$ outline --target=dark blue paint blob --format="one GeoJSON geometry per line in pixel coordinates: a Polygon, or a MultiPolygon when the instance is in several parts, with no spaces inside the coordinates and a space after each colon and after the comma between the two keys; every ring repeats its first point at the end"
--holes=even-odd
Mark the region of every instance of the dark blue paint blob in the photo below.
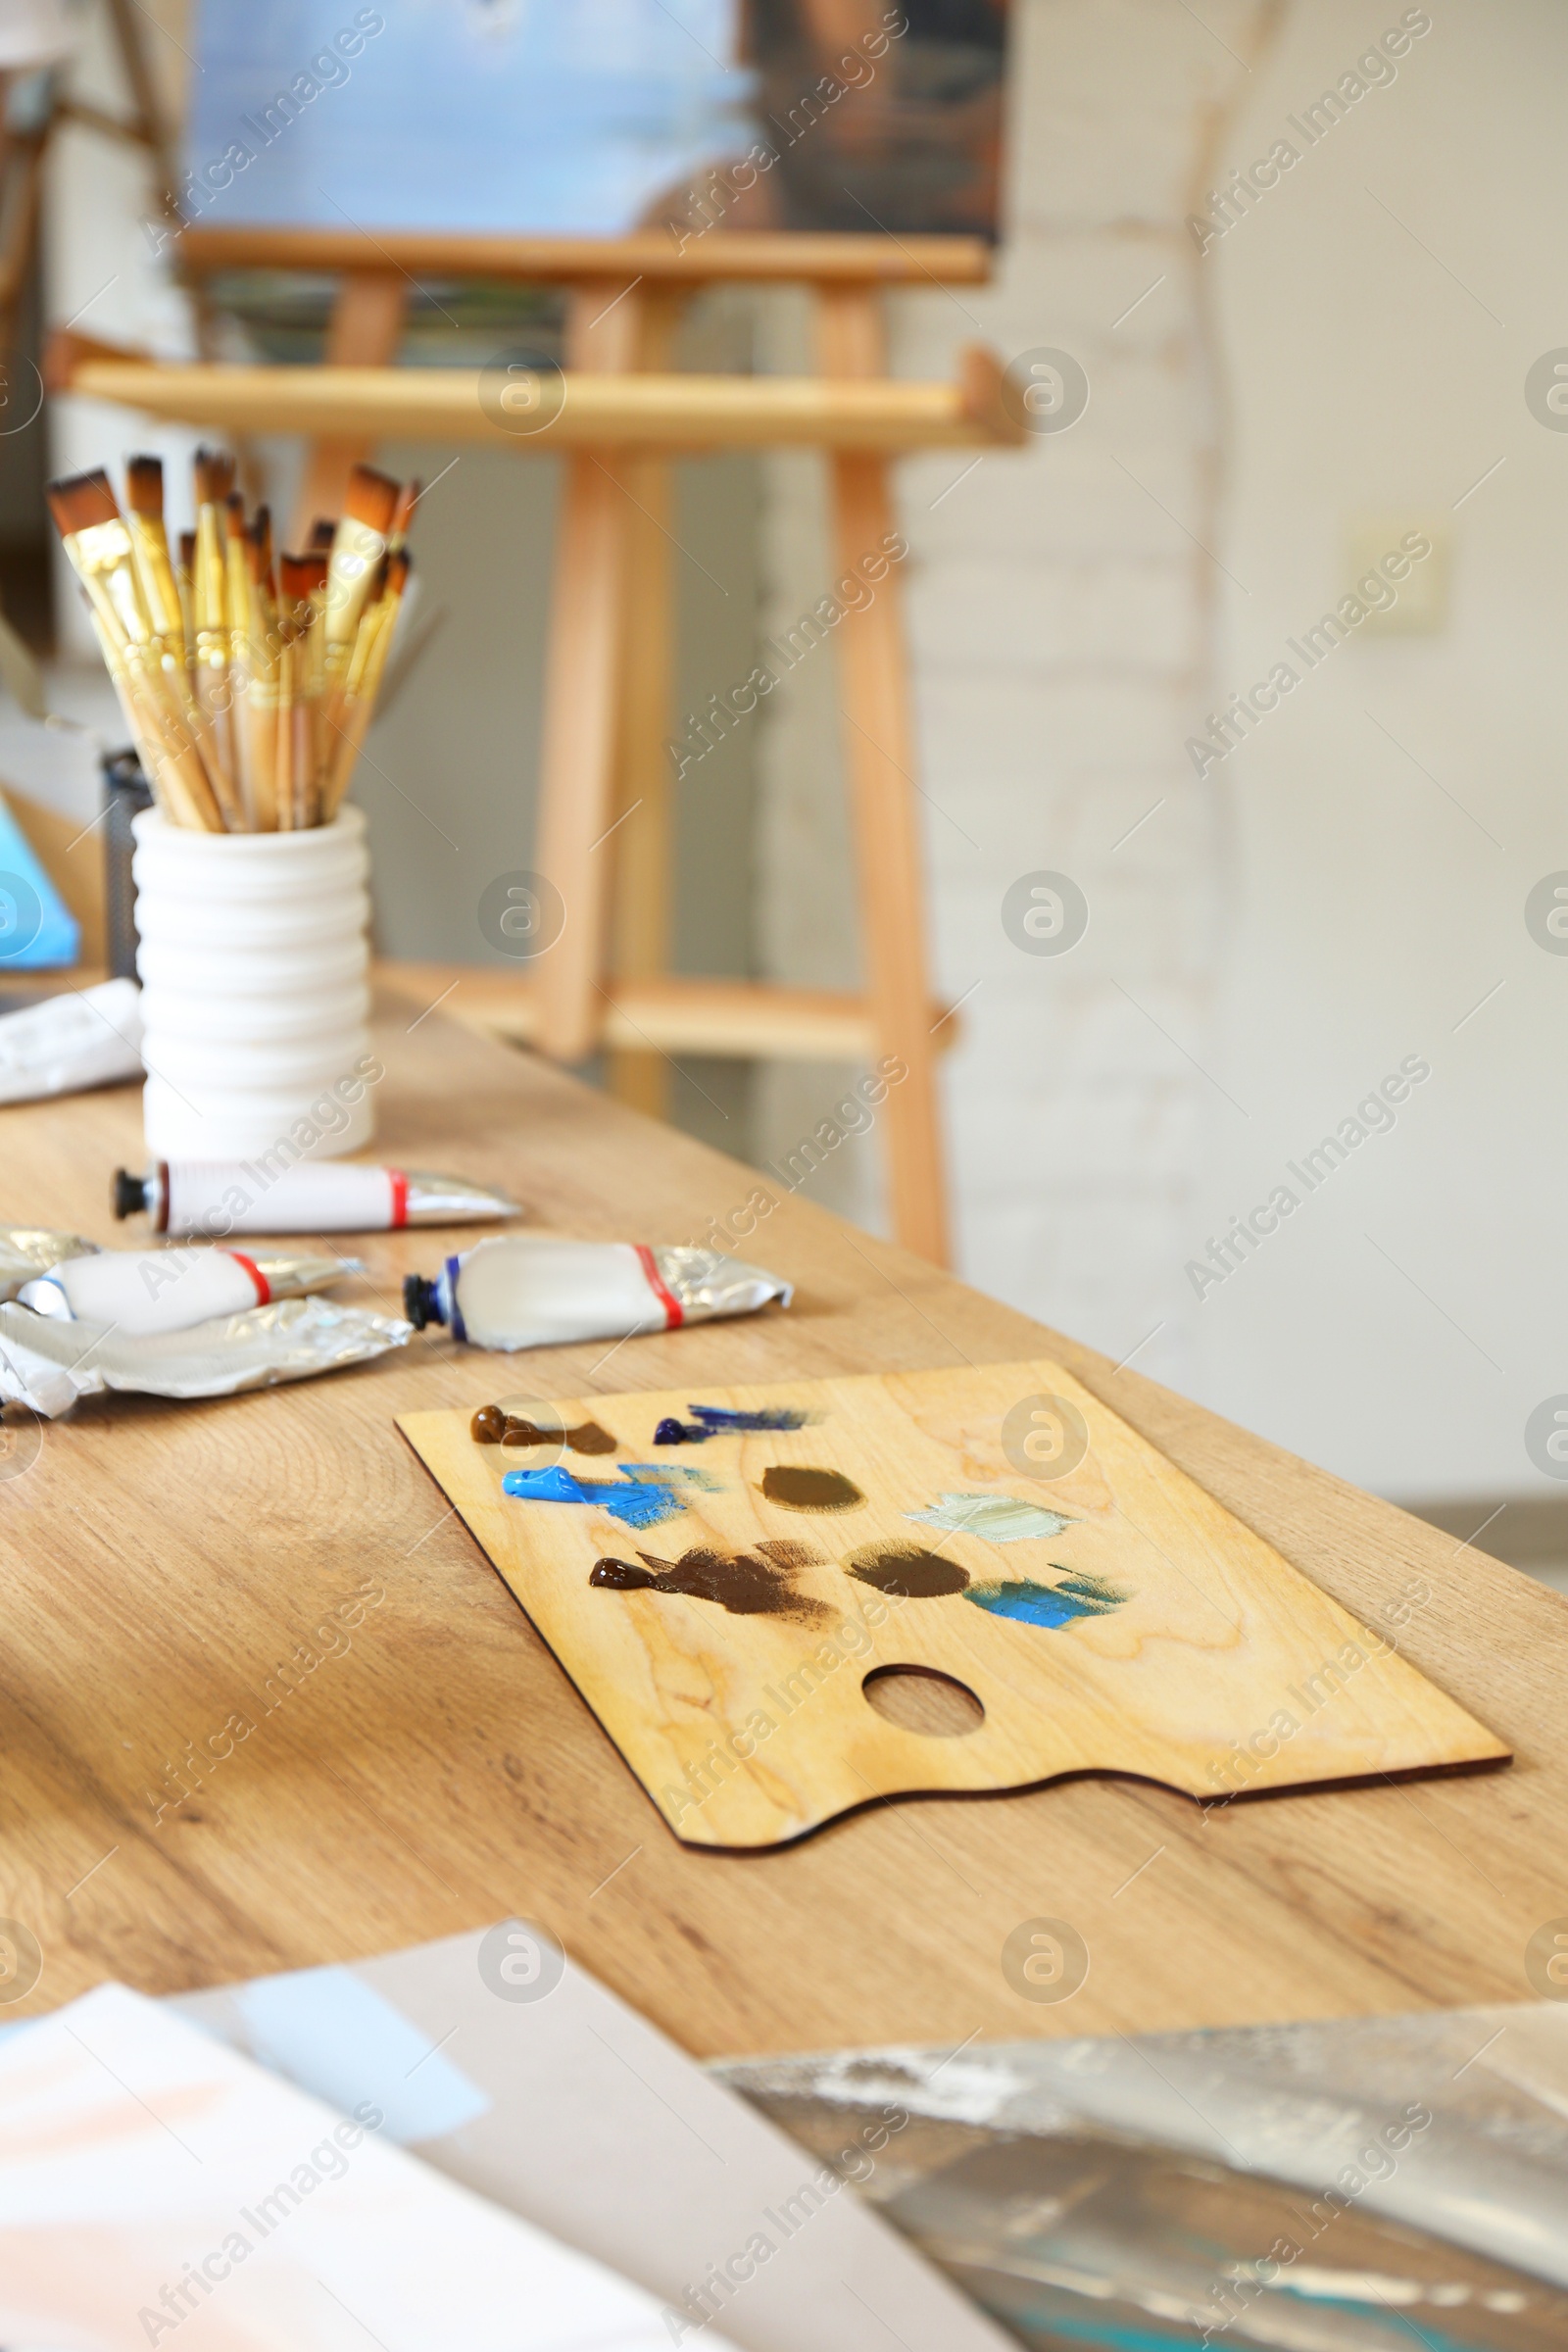
{"type": "Polygon", "coordinates": [[[1078,1619],[1109,1613],[1130,1596],[1097,1577],[1075,1574],[1054,1587],[1028,1581],[1001,1581],[987,1585],[971,1585],[962,1597],[994,1614],[1049,1629],[1058,1629],[1078,1619]]]}
{"type": "Polygon", "coordinates": [[[654,1445],[697,1444],[714,1436],[795,1430],[805,1426],[809,1416],[804,1409],[784,1407],[736,1410],[689,1404],[692,1421],[686,1424],[673,1417],[662,1418],[656,1428],[654,1445]]]}

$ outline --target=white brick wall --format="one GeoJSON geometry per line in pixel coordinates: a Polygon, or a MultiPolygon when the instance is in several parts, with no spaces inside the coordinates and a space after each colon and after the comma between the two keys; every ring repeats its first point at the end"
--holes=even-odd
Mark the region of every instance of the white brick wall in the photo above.
{"type": "MultiPolygon", "coordinates": [[[[1186,1250],[1208,1081],[1200,1072],[1216,973],[1226,862],[1221,776],[1200,785],[1182,749],[1215,693],[1215,572],[1197,540],[1217,543],[1217,434],[1193,241],[1184,228],[1206,137],[1276,10],[1245,0],[1214,0],[1204,24],[1165,0],[1017,0],[1009,226],[994,287],[893,298],[895,368],[902,374],[948,375],[964,341],[1069,350],[1091,377],[1091,407],[1078,426],[975,467],[949,453],[907,463],[901,476],[936,972],[952,998],[972,989],[945,1083],[959,1266],[977,1284],[1120,1354],[1165,1320],[1140,1364],[1179,1377],[1184,1337],[1170,1280],[1186,1250]],[[1070,872],[1091,902],[1089,935],[1060,961],[1022,955],[1002,932],[1000,902],[1016,875],[1042,866],[1070,872]]],[[[766,966],[777,976],[846,985],[857,971],[832,678],[826,665],[770,699],[761,732],[760,934],[766,966]]],[[[769,626],[798,612],[825,583],[819,499],[808,461],[776,461],[770,502],[769,626]]],[[[764,1153],[788,1143],[819,1114],[834,1073],[774,1069],[760,1087],[764,1153]]],[[[860,1147],[823,1172],[824,1197],[859,1216],[877,1216],[873,1152],[860,1147]]],[[[773,310],[770,365],[801,364],[800,317],[773,310]]]]}

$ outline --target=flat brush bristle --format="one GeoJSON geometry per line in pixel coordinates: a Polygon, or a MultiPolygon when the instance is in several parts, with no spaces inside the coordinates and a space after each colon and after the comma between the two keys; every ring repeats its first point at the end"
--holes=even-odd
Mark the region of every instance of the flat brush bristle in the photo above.
{"type": "Polygon", "coordinates": [[[323,552],[329,554],[334,540],[336,527],[335,523],[330,517],[318,517],[313,524],[309,545],[311,553],[323,552]]]}
{"type": "Polygon", "coordinates": [[[150,519],[162,519],[164,512],[164,468],[162,459],[152,455],[136,455],[128,459],[126,466],[126,501],[131,511],[150,519]]]}
{"type": "Polygon", "coordinates": [[[345,499],[345,514],[384,536],[388,535],[399,498],[401,485],[395,480],[367,466],[357,465],[353,469],[345,499]]]}
{"type": "Polygon", "coordinates": [[[234,460],[224,453],[199,448],[195,455],[194,469],[198,504],[221,506],[225,503],[233,488],[235,469],[234,460]]]}
{"type": "Polygon", "coordinates": [[[296,605],[324,590],[328,576],[328,564],[325,556],[315,554],[293,556],[285,554],[279,560],[282,592],[285,600],[296,605]]]}
{"type": "Polygon", "coordinates": [[[421,485],[417,479],[412,479],[401,486],[388,533],[389,539],[399,544],[406,536],[411,522],[413,511],[422,493],[421,485]]]}
{"type": "Polygon", "coordinates": [[[62,537],[119,518],[120,512],[109,478],[101,467],[74,476],[64,478],[48,486],[47,498],[51,513],[62,537]]]}

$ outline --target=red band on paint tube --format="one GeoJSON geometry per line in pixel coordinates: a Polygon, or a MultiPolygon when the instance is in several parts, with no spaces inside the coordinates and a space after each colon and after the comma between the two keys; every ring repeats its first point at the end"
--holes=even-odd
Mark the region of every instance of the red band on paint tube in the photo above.
{"type": "Polygon", "coordinates": [[[270,1284],[259,1268],[250,1257],[239,1251],[229,1251],[232,1257],[248,1274],[256,1291],[258,1304],[269,1304],[271,1299],[270,1284]]]}
{"type": "Polygon", "coordinates": [[[663,1282],[652,1250],[645,1245],[633,1245],[648,1282],[664,1310],[666,1327],[672,1329],[681,1326],[684,1321],[684,1312],[680,1303],[663,1282]]]}
{"type": "Polygon", "coordinates": [[[407,1175],[400,1169],[391,1168],[387,1170],[391,1191],[391,1202],[390,1229],[403,1229],[408,1224],[409,1182],[407,1175]]]}

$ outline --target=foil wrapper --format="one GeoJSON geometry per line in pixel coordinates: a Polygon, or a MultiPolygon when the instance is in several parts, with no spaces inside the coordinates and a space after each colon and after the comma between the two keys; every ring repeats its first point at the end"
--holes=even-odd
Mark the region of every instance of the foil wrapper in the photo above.
{"type": "Polygon", "coordinates": [[[870,2049],[714,2063],[711,2072],[848,2179],[1031,2352],[1072,2345],[1200,2347],[1254,2352],[1561,2352],[1568,2325],[1568,2003],[1551,1999],[1466,2010],[1110,2038],[870,2049]]]}
{"type": "Polygon", "coordinates": [[[68,1411],[79,1396],[119,1390],[189,1400],[239,1394],[368,1361],[407,1343],[413,1333],[410,1323],[312,1295],[273,1302],[181,1331],[135,1338],[87,1320],[56,1321],[14,1303],[0,1305],[0,1399],[22,1403],[49,1419],[68,1411]]]}
{"type": "Polygon", "coordinates": [[[70,1258],[96,1253],[100,1246],[80,1236],[47,1229],[0,1226],[0,1301],[13,1299],[24,1285],[48,1272],[54,1266],[70,1258]]]}

